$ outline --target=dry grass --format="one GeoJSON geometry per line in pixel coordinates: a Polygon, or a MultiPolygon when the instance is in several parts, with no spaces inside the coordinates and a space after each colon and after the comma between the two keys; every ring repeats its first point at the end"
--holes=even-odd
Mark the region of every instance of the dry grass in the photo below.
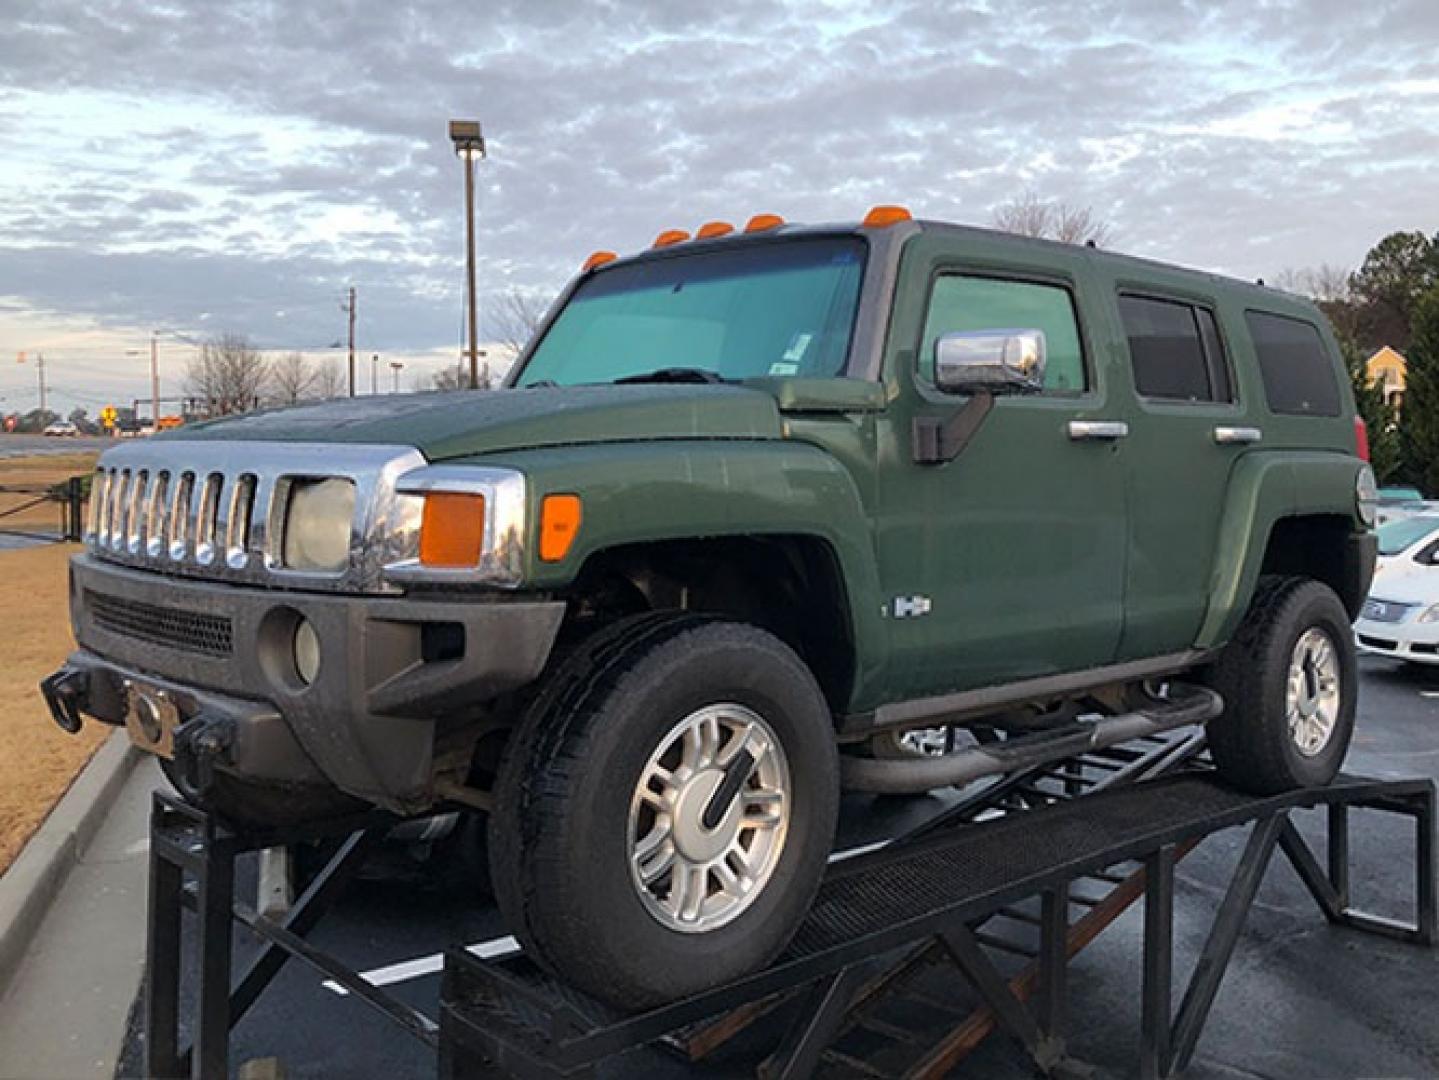
{"type": "MultiPolygon", "coordinates": [[[[75,475],[93,472],[97,454],[78,452],[61,455],[0,459],[0,485],[49,486],[75,475]]],[[[46,501],[7,516],[5,512],[32,502],[38,497],[32,494],[0,492],[0,524],[0,529],[37,530],[54,531],[62,521],[61,503],[46,501]]]]}
{"type": "Polygon", "coordinates": [[[4,719],[0,721],[0,871],[4,871],[111,729],[90,721],[77,737],[62,732],[50,719],[37,685],[40,678],[56,669],[73,647],[68,618],[67,560],[78,546],[57,544],[0,553],[0,700],[5,703],[4,719]]]}

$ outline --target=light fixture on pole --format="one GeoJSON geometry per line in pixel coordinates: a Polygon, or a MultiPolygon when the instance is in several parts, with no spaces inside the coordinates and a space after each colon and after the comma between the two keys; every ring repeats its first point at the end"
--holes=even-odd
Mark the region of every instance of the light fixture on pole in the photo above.
{"type": "Polygon", "coordinates": [[[371,394],[374,395],[377,393],[377,374],[379,359],[379,354],[375,352],[372,356],[371,394]]]}
{"type": "Polygon", "coordinates": [[[464,164],[465,194],[468,331],[469,387],[476,390],[480,385],[478,362],[474,223],[474,163],[477,158],[485,158],[486,151],[480,123],[476,120],[450,120],[448,134],[464,164]]]}

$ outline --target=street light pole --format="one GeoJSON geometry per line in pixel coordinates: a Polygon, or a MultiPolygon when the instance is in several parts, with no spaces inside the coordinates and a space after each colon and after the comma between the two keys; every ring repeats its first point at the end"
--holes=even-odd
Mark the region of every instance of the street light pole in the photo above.
{"type": "Polygon", "coordinates": [[[379,358],[378,352],[372,355],[372,365],[371,394],[374,395],[377,393],[377,374],[379,358]]]}
{"type": "Polygon", "coordinates": [[[484,158],[486,151],[479,121],[451,120],[449,126],[449,135],[464,164],[465,193],[466,242],[469,378],[470,389],[479,389],[474,221],[474,163],[476,158],[484,158]]]}
{"type": "Polygon", "coordinates": [[[399,374],[403,367],[403,363],[398,361],[392,361],[389,366],[392,368],[392,393],[398,393],[399,389],[399,374]]]}

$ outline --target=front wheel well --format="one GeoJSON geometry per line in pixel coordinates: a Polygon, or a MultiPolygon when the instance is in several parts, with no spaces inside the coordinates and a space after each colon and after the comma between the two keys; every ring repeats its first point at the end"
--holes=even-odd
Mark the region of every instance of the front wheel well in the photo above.
{"type": "Polygon", "coordinates": [[[717,614],[760,626],[789,644],[810,667],[832,710],[840,713],[847,704],[853,683],[855,662],[852,625],[842,571],[834,550],[821,538],[792,533],[754,536],[696,538],[622,545],[591,554],[570,586],[559,593],[570,604],[563,633],[573,639],[621,617],[647,611],[678,610],[717,614]]]}

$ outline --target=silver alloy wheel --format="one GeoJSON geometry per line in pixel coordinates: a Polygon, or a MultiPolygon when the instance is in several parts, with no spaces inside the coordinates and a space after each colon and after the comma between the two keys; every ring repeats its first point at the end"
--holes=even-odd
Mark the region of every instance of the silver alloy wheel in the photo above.
{"type": "Polygon", "coordinates": [[[690,933],[713,931],[735,919],[756,900],[776,868],[786,837],[792,799],[789,766],[773,728],[755,711],[733,702],[702,707],[676,724],[662,740],[644,768],[632,798],[627,826],[631,877],[646,908],[664,927],[690,933]],[[733,797],[726,801],[720,789],[729,773],[733,797]]]}
{"type": "Polygon", "coordinates": [[[1317,756],[1328,745],[1336,726],[1341,705],[1341,691],[1338,653],[1329,635],[1318,627],[1311,627],[1300,636],[1293,651],[1287,682],[1286,714],[1289,733],[1300,753],[1307,757],[1317,756]]]}

